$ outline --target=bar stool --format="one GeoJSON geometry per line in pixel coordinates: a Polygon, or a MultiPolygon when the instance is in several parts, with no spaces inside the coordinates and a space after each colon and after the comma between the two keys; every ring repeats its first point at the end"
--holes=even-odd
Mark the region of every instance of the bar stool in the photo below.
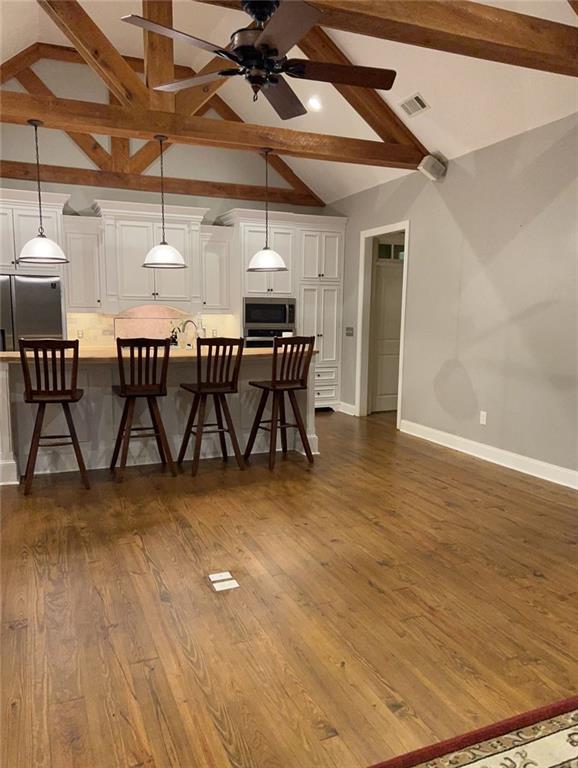
{"type": "Polygon", "coordinates": [[[117,351],[120,381],[120,386],[113,386],[113,391],[125,401],[110,467],[111,471],[115,472],[117,480],[122,480],[127,459],[129,443],[132,437],[137,438],[155,437],[162,465],[167,465],[174,477],[176,472],[168,441],[156,399],[167,395],[166,387],[170,349],[170,339],[134,338],[117,338],[117,351]],[[146,398],[153,427],[133,427],[134,410],[137,398],[146,398]],[[120,452],[120,467],[115,469],[120,452]]]}
{"type": "Polygon", "coordinates": [[[281,442],[283,454],[287,454],[287,428],[298,428],[307,458],[310,463],[314,461],[303,420],[296,397],[295,392],[307,389],[307,379],[314,348],[314,337],[300,337],[294,336],[286,338],[275,337],[273,351],[272,379],[265,381],[250,381],[250,385],[263,390],[244,455],[245,460],[249,459],[259,428],[270,432],[269,468],[273,469],[275,464],[277,437],[277,427],[281,432],[281,442]],[[284,393],[288,393],[296,424],[286,423],[284,393]],[[270,393],[273,393],[271,419],[263,421],[262,417],[270,393]],[[270,423],[270,427],[263,426],[270,423]]]}
{"type": "Polygon", "coordinates": [[[39,447],[73,446],[84,487],[89,490],[90,486],[87,472],[70,410],[70,403],[78,402],[83,396],[83,390],[77,388],[78,357],[79,340],[72,341],[47,339],[43,340],[33,340],[19,339],[20,356],[25,386],[24,400],[28,403],[38,404],[38,408],[24,478],[24,492],[27,496],[31,489],[37,455],[39,447]],[[61,404],[69,430],[68,435],[42,435],[42,427],[47,404],[61,404]],[[28,354],[32,352],[34,363],[34,387],[32,382],[31,359],[28,354]],[[53,441],[61,441],[42,444],[40,440],[53,441]],[[67,358],[66,352],[72,352],[71,356],[67,358]]]}
{"type": "Polygon", "coordinates": [[[195,442],[192,469],[192,476],[197,475],[203,434],[218,433],[223,460],[228,460],[225,432],[229,434],[236,459],[240,470],[245,468],[227,401],[226,395],[238,392],[238,379],[244,344],[244,339],[215,338],[203,339],[197,338],[197,382],[192,384],[187,383],[181,384],[182,388],[195,394],[177,461],[179,465],[183,462],[191,435],[195,433],[195,442]],[[205,423],[207,399],[211,394],[213,398],[216,419],[216,423],[205,423]],[[223,413],[226,421],[227,427],[223,426],[223,413]],[[198,412],[197,424],[195,429],[195,418],[198,412]],[[217,427],[207,431],[206,427],[217,427]],[[206,363],[203,367],[203,359],[206,363]]]}

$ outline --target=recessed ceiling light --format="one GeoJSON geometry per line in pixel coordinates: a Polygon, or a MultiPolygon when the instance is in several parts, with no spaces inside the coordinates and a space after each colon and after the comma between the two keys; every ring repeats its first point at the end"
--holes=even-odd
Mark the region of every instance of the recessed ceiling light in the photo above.
{"type": "Polygon", "coordinates": [[[313,111],[319,111],[322,109],[322,105],[321,101],[319,97],[314,95],[308,98],[307,104],[308,108],[313,111]]]}

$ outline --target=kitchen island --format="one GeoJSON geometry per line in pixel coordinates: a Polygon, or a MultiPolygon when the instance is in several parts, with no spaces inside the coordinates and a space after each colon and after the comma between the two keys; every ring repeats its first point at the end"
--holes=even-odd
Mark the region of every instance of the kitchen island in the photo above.
{"type": "MultiPolygon", "coordinates": [[[[100,469],[109,467],[124,401],[112,392],[112,386],[119,383],[116,347],[96,348],[84,347],[81,342],[79,356],[78,387],[84,389],[84,396],[80,402],[71,406],[87,469],[100,469]]],[[[0,484],[16,484],[25,468],[37,406],[23,401],[23,380],[18,352],[0,352],[0,484]]],[[[180,388],[180,383],[196,381],[196,350],[171,348],[166,397],[157,399],[173,454],[176,459],[193,396],[180,388]]],[[[268,349],[246,349],[240,369],[238,394],[227,396],[242,451],[247,440],[256,410],[260,392],[248,384],[250,380],[271,379],[272,351],[268,349]]],[[[39,450],[36,473],[53,473],[78,470],[72,446],[45,447],[39,450]]],[[[312,451],[318,453],[318,441],[315,433],[314,384],[315,373],[313,364],[309,372],[308,391],[297,393],[312,451]]],[[[127,465],[160,463],[155,440],[131,440],[127,465]]],[[[60,405],[47,407],[44,429],[45,434],[64,434],[68,432],[60,405]]],[[[201,458],[221,457],[217,434],[204,435],[201,458]]],[[[150,421],[145,402],[137,402],[135,425],[148,425],[150,421]]],[[[268,452],[268,433],[260,431],[252,453],[268,452]]],[[[288,430],[289,449],[303,450],[296,430],[288,430]]],[[[211,409],[207,420],[215,421],[211,409]]],[[[187,458],[191,457],[192,447],[190,443],[187,458]]],[[[235,463],[231,463],[231,471],[237,471],[235,463]]]]}

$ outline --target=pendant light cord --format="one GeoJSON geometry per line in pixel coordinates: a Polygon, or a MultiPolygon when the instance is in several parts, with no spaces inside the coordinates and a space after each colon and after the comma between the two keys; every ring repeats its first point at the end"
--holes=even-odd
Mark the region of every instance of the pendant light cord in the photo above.
{"type": "Polygon", "coordinates": [[[269,249],[269,208],[268,179],[268,172],[269,168],[268,159],[270,149],[264,150],[265,158],[265,189],[266,193],[265,204],[265,249],[269,249]]]}
{"type": "Polygon", "coordinates": [[[38,131],[39,121],[34,120],[30,122],[34,129],[35,148],[36,158],[36,168],[38,201],[39,213],[39,224],[38,235],[41,237],[45,237],[43,225],[42,205],[41,192],[40,171],[39,152],[38,131]]]}
{"type": "Polygon", "coordinates": [[[166,245],[165,228],[165,209],[164,186],[164,170],[163,147],[163,143],[166,137],[162,136],[157,136],[160,146],[160,165],[161,179],[160,183],[161,187],[161,206],[162,228],[162,239],[161,244],[166,245]]]}

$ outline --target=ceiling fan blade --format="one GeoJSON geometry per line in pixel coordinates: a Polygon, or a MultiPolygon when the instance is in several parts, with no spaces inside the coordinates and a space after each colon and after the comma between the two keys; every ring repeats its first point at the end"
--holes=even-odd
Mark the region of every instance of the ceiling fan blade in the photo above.
{"type": "Polygon", "coordinates": [[[299,42],[312,27],[319,23],[322,16],[322,12],[302,0],[282,0],[279,6],[255,42],[256,47],[263,45],[276,49],[279,58],[283,57],[291,48],[299,42]]]}
{"type": "Polygon", "coordinates": [[[172,40],[182,41],[194,46],[208,51],[214,54],[233,61],[237,61],[236,57],[228,51],[218,46],[206,41],[188,34],[149,20],[137,15],[131,14],[126,16],[122,17],[122,21],[133,25],[147,31],[156,33],[174,39],[172,40]]]}
{"type": "Polygon", "coordinates": [[[280,117],[284,120],[306,114],[307,110],[288,83],[280,76],[277,83],[268,85],[261,91],[280,117]]]}
{"type": "Polygon", "coordinates": [[[190,87],[202,85],[209,83],[220,78],[229,77],[235,75],[241,74],[241,70],[228,69],[200,75],[169,82],[155,87],[154,90],[164,92],[176,92],[190,87]]]}
{"type": "Polygon", "coordinates": [[[381,90],[388,90],[392,87],[397,73],[393,70],[370,67],[338,64],[313,61],[302,59],[288,59],[283,66],[283,73],[296,78],[310,80],[323,81],[338,84],[357,86],[381,90]]]}

